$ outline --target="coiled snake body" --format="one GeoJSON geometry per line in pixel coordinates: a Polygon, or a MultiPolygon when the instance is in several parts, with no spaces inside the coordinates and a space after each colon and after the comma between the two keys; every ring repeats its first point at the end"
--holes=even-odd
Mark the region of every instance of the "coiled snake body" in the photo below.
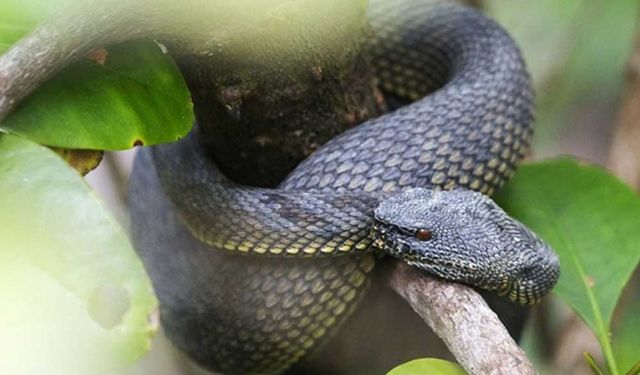
{"type": "Polygon", "coordinates": [[[161,316],[168,336],[199,363],[227,374],[269,374],[281,372],[308,352],[342,322],[364,292],[377,248],[440,277],[497,292],[521,303],[534,303],[557,282],[559,261],[550,249],[530,231],[508,216],[487,197],[508,179],[529,147],[532,133],[532,94],[529,78],[515,44],[498,26],[475,11],[451,5],[439,5],[429,9],[411,2],[372,6],[370,17],[375,34],[373,63],[383,91],[416,101],[385,116],[369,121],[337,137],[304,161],[276,190],[239,186],[226,179],[200,149],[197,131],[178,143],[155,147],[138,155],[133,183],[132,220],[137,228],[134,239],[154,282],[161,304],[161,316]],[[152,186],[163,190],[167,197],[142,198],[152,186]]]}

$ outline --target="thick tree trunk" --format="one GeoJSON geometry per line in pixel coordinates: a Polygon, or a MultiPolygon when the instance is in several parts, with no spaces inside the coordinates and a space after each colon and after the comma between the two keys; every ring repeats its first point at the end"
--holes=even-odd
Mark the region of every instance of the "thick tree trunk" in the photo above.
{"type": "Polygon", "coordinates": [[[289,27],[279,28],[267,27],[249,31],[240,37],[230,37],[215,55],[198,55],[181,50],[180,46],[168,45],[177,57],[192,93],[198,121],[213,157],[227,176],[243,184],[262,186],[275,186],[301,161],[334,136],[359,123],[380,113],[381,103],[376,101],[375,90],[367,59],[361,52],[369,30],[363,9],[348,2],[338,3],[333,1],[325,3],[330,10],[331,22],[322,17],[314,17],[312,21],[297,28],[295,38],[289,27]],[[328,27],[332,32],[316,33],[328,27]]]}

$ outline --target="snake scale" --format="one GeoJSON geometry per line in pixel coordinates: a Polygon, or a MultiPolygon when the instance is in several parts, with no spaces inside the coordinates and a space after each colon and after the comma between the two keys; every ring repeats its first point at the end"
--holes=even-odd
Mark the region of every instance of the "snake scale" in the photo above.
{"type": "Polygon", "coordinates": [[[443,278],[494,291],[520,303],[534,303],[554,286],[560,272],[554,252],[523,225],[510,218],[488,197],[512,175],[529,147],[532,138],[533,96],[530,81],[516,45],[500,27],[476,11],[455,5],[426,6],[414,1],[400,2],[374,2],[368,14],[375,36],[371,43],[372,63],[381,88],[388,95],[414,102],[395,111],[362,124],[333,139],[299,165],[277,189],[244,187],[227,180],[199,146],[197,129],[177,143],[145,149],[138,155],[132,180],[132,216],[135,244],[152,278],[161,304],[161,317],[166,332],[173,342],[203,366],[228,374],[278,374],[323,342],[344,320],[362,296],[380,250],[443,278]],[[163,194],[147,194],[155,188],[163,194]]]}

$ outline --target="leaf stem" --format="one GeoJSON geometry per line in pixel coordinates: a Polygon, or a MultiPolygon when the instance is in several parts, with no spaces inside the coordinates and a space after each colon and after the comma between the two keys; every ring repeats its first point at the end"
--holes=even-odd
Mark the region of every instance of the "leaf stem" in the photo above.
{"type": "Polygon", "coordinates": [[[605,327],[600,311],[597,307],[597,303],[590,287],[585,282],[590,303],[594,312],[596,323],[598,327],[597,333],[598,339],[602,348],[603,354],[607,363],[609,370],[612,375],[619,375],[611,345],[609,330],[605,327]]]}
{"type": "MultiPolygon", "coordinates": [[[[599,307],[592,289],[591,282],[589,281],[587,276],[579,261],[577,256],[573,256],[574,263],[583,281],[583,284],[591,306],[597,328],[595,332],[600,343],[607,366],[611,375],[619,375],[619,374],[611,346],[609,331],[605,325],[599,307]]],[[[568,248],[572,248],[567,241],[568,248]]]]}
{"type": "Polygon", "coordinates": [[[611,375],[619,375],[618,369],[612,349],[609,332],[603,320],[599,306],[592,289],[592,283],[583,268],[578,256],[577,252],[569,240],[568,241],[565,235],[566,231],[561,230],[556,232],[562,242],[564,242],[565,246],[572,254],[572,260],[580,276],[592,310],[593,311],[596,328],[595,332],[601,347],[608,368],[611,375]]]}

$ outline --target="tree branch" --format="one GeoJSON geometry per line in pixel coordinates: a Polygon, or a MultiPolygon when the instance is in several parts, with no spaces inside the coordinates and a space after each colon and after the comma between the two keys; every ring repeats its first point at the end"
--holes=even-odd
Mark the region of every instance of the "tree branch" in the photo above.
{"type": "Polygon", "coordinates": [[[498,318],[479,294],[469,287],[433,278],[401,262],[391,271],[390,284],[395,291],[405,299],[443,341],[462,366],[471,374],[537,374],[522,349],[516,344],[498,318]]]}
{"type": "Polygon", "coordinates": [[[135,38],[148,31],[139,27],[133,20],[140,16],[132,6],[114,6],[105,12],[105,5],[92,2],[82,2],[74,9],[65,9],[72,15],[68,17],[53,17],[40,25],[16,43],[0,57],[0,123],[17,104],[50,77],[73,61],[87,54],[90,50],[103,44],[119,42],[127,38],[135,38]]]}

